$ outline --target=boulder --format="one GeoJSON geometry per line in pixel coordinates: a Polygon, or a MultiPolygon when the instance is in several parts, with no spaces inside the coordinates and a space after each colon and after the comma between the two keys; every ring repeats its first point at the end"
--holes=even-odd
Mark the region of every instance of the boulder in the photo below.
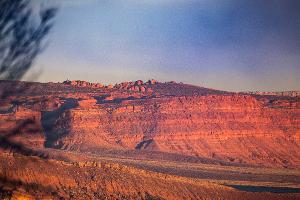
{"type": "Polygon", "coordinates": [[[152,80],[148,80],[148,84],[153,85],[157,83],[158,82],[154,79],[150,79],[152,80]]]}
{"type": "Polygon", "coordinates": [[[106,88],[111,89],[114,87],[112,86],[114,85],[110,84],[106,86],[106,88]]]}
{"type": "Polygon", "coordinates": [[[135,80],[135,85],[143,85],[143,81],[141,80],[137,80],[136,82],[135,80]]]}

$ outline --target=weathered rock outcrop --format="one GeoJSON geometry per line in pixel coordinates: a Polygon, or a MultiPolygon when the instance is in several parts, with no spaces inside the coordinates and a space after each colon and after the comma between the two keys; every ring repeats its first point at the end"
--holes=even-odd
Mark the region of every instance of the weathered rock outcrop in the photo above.
{"type": "Polygon", "coordinates": [[[100,88],[104,87],[104,85],[100,83],[92,83],[85,81],[78,80],[74,80],[70,81],[71,80],[67,80],[63,82],[63,84],[75,86],[82,87],[87,87],[100,88]]]}

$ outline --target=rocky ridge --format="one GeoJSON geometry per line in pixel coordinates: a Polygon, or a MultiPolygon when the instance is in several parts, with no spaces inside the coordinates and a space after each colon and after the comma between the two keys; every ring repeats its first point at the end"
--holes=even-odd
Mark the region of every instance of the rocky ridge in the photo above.
{"type": "MultiPolygon", "coordinates": [[[[35,122],[34,129],[39,133],[36,141],[29,143],[41,147],[54,148],[77,151],[92,152],[101,149],[109,149],[174,153],[181,155],[221,160],[236,163],[283,167],[300,167],[300,159],[299,155],[300,145],[300,98],[288,96],[282,97],[235,93],[216,90],[173,82],[163,83],[152,80],[145,82],[139,80],[131,82],[120,83],[110,87],[105,86],[97,88],[92,84],[87,83],[78,85],[67,83],[60,84],[20,83],[31,87],[36,88],[17,95],[10,96],[7,101],[3,103],[1,116],[2,132],[11,130],[27,118],[35,122]]],[[[0,84],[0,88],[8,88],[2,84],[12,84],[5,82],[0,84]]],[[[34,127],[27,127],[27,131],[32,131],[34,127]]]]}

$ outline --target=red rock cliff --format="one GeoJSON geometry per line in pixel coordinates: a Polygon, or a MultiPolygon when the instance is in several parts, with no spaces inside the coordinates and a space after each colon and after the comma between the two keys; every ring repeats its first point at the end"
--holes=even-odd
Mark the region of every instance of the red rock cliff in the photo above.
{"type": "Polygon", "coordinates": [[[163,97],[159,98],[126,100],[118,103],[105,103],[97,105],[79,107],[69,110],[61,116],[56,125],[56,130],[65,129],[61,124],[68,123],[68,134],[58,140],[63,147],[68,149],[84,149],[106,147],[124,148],[168,152],[226,160],[234,162],[284,166],[300,166],[300,158],[299,154],[300,146],[300,102],[286,100],[270,101],[266,99],[258,99],[250,95],[227,94],[215,94],[217,95],[163,97]]]}

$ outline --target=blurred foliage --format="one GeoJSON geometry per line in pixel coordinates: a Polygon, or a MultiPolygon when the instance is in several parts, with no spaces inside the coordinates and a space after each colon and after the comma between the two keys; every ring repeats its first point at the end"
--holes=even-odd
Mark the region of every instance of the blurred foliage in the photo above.
{"type": "Polygon", "coordinates": [[[42,8],[37,8],[31,0],[0,0],[0,79],[13,80],[20,80],[32,65],[34,60],[41,51],[43,46],[42,41],[49,32],[53,24],[52,22],[55,15],[56,15],[57,9],[52,7],[42,8]]]}

